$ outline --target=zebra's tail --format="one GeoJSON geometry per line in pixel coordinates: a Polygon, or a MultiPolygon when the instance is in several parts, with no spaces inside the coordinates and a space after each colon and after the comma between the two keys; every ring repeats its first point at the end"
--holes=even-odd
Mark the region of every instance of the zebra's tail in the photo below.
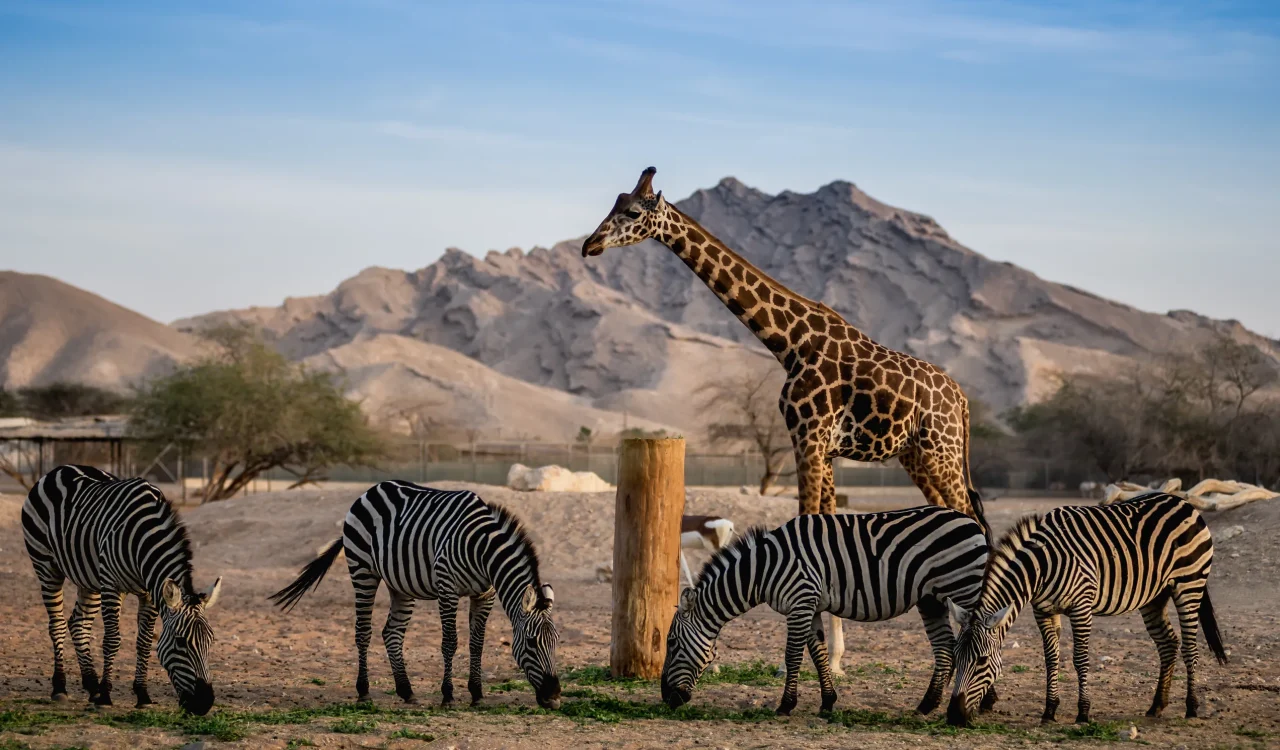
{"type": "Polygon", "coordinates": [[[304,595],[318,586],[335,560],[344,548],[344,540],[340,537],[324,551],[321,555],[307,565],[296,579],[283,589],[270,596],[268,599],[288,613],[304,595]]]}
{"type": "Polygon", "coordinates": [[[1228,664],[1228,657],[1225,651],[1213,607],[1206,587],[1199,609],[1199,618],[1200,624],[1210,648],[1220,664],[1228,664]]]}

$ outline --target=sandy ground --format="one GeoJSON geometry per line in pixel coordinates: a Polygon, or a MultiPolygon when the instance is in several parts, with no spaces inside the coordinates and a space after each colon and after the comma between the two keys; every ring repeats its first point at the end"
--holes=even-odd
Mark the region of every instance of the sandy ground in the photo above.
{"type": "MultiPolygon", "coordinates": [[[[816,682],[801,682],[800,706],[791,718],[754,721],[627,719],[616,723],[533,711],[532,694],[517,683],[500,690],[501,682],[520,678],[508,648],[509,623],[495,610],[486,647],[487,712],[467,708],[377,715],[361,726],[327,716],[297,719],[300,723],[248,723],[234,745],[246,747],[455,747],[459,748],[610,747],[1007,747],[1076,740],[1060,728],[1039,729],[1044,673],[1038,635],[1029,616],[1020,619],[1008,641],[1000,704],[987,720],[1004,728],[990,732],[946,732],[934,725],[902,727],[927,684],[931,661],[923,629],[914,614],[884,624],[846,624],[848,676],[839,683],[839,709],[885,712],[879,719],[856,713],[853,728],[819,718],[816,682]],[[393,738],[407,731],[424,739],[393,738]]],[[[355,671],[350,587],[342,564],[289,616],[272,609],[265,598],[340,533],[341,519],[361,486],[328,486],[321,489],[254,495],[183,511],[195,542],[197,585],[224,576],[223,599],[210,615],[218,638],[212,659],[218,702],[214,716],[351,704],[355,671]]],[[[1196,720],[1143,718],[1154,684],[1156,654],[1137,614],[1095,620],[1093,690],[1094,718],[1127,733],[1133,723],[1142,742],[1175,747],[1280,747],[1280,502],[1247,507],[1210,518],[1215,531],[1241,524],[1245,533],[1219,543],[1211,590],[1233,662],[1226,667],[1201,659],[1208,717],[1196,720]]],[[[114,707],[94,712],[76,685],[66,705],[47,702],[51,658],[45,616],[21,539],[19,495],[0,495],[0,728],[23,729],[22,716],[51,713],[59,723],[0,733],[0,748],[105,747],[179,747],[188,742],[224,743],[165,725],[175,707],[172,689],[152,661],[155,728],[138,728],[127,686],[133,669],[133,601],[126,604],[114,707]]],[[[475,486],[485,498],[506,505],[526,522],[542,553],[544,574],[556,587],[562,671],[608,664],[611,586],[596,582],[595,567],[611,560],[612,494],[525,494],[494,487],[475,486]]],[[[758,608],[726,627],[718,649],[721,665],[780,660],[786,628],[778,614],[758,608]]],[[[725,515],[739,524],[777,525],[795,513],[794,501],[721,490],[690,490],[686,512],[725,515]]],[[[406,645],[409,670],[425,708],[439,701],[439,623],[433,603],[420,603],[406,645]]],[[[782,687],[775,684],[720,684],[695,690],[694,707],[753,715],[775,706],[782,687]]],[[[567,682],[568,704],[612,696],[646,706],[658,703],[657,683],[585,685],[567,682]]],[[[370,668],[378,709],[398,710],[384,653],[376,633],[370,668]]],[[[1027,511],[1043,511],[1062,501],[1006,498],[987,505],[997,531],[1027,511]]],[[[915,504],[910,493],[854,493],[853,510],[871,510],[915,504]]],[[[1061,716],[1074,715],[1074,672],[1066,668],[1061,716]]],[[[466,636],[455,661],[456,689],[465,696],[466,636]]],[[[1182,679],[1178,680],[1167,716],[1180,717],[1182,679]]],[[[695,570],[704,556],[690,552],[695,570]]]]}

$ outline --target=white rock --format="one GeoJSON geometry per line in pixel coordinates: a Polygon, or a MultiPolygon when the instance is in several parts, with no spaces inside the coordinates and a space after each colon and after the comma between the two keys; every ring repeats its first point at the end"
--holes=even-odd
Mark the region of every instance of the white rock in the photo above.
{"type": "Polygon", "coordinates": [[[509,488],[521,491],[559,491],[582,492],[604,492],[615,489],[593,472],[573,472],[563,467],[553,465],[536,468],[532,468],[516,463],[508,471],[507,484],[509,488]]]}
{"type": "Polygon", "coordinates": [[[1122,737],[1129,740],[1136,740],[1139,736],[1139,732],[1137,728],[1134,724],[1131,724],[1126,732],[1122,733],[1122,737]]]}
{"type": "Polygon", "coordinates": [[[1245,530],[1243,526],[1239,525],[1234,525],[1221,530],[1215,534],[1216,541],[1220,542],[1231,539],[1244,533],[1245,530]]]}

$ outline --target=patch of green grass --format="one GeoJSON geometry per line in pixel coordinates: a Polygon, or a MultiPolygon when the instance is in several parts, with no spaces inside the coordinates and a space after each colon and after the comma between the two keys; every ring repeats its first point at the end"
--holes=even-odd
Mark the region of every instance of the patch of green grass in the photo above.
{"type": "MultiPolygon", "coordinates": [[[[30,745],[10,738],[0,739],[0,750],[32,750],[30,745]]],[[[54,750],[87,750],[87,748],[80,746],[66,746],[53,749],[54,750]]]]}
{"type": "Polygon", "coordinates": [[[417,740],[425,742],[431,742],[435,740],[436,736],[432,734],[419,732],[408,728],[402,728],[388,735],[387,739],[406,739],[417,740]]]}
{"type": "Polygon", "coordinates": [[[323,686],[327,684],[326,680],[319,678],[312,678],[309,683],[320,686],[323,686]]]}
{"type": "Polygon", "coordinates": [[[0,711],[0,732],[6,731],[21,734],[34,734],[40,731],[45,727],[50,725],[70,723],[75,721],[77,717],[67,714],[40,711],[32,712],[20,708],[10,710],[0,711]]]}
{"type": "Polygon", "coordinates": [[[492,686],[488,689],[495,692],[528,691],[531,687],[527,680],[517,679],[510,679],[492,686]]]}
{"type": "Polygon", "coordinates": [[[1272,733],[1262,730],[1250,729],[1241,725],[1235,730],[1234,734],[1244,737],[1255,739],[1265,739],[1271,737],[1272,733]]]}
{"type": "Polygon", "coordinates": [[[954,735],[963,731],[1003,734],[1013,731],[1004,724],[979,722],[964,731],[948,725],[943,717],[927,718],[915,713],[901,714],[859,709],[843,709],[833,711],[828,718],[829,722],[851,728],[862,728],[882,730],[920,732],[938,735],[954,735]]]}
{"type": "Polygon", "coordinates": [[[305,738],[291,738],[287,743],[284,750],[297,750],[297,748],[306,747],[314,747],[317,745],[310,740],[305,738]]]}
{"type": "Polygon", "coordinates": [[[630,677],[614,678],[608,667],[597,666],[593,665],[566,670],[561,676],[562,682],[587,686],[613,684],[640,684],[653,681],[630,677]]]}
{"type": "Polygon", "coordinates": [[[209,736],[221,741],[235,741],[244,738],[246,719],[238,712],[218,712],[201,717],[179,712],[151,710],[135,710],[124,714],[100,716],[95,721],[100,724],[120,728],[159,728],[193,736],[209,736]]]}
{"type": "Polygon", "coordinates": [[[378,725],[377,721],[371,720],[363,720],[347,717],[349,718],[343,718],[331,724],[329,728],[333,732],[341,734],[357,734],[368,733],[376,730],[378,725]]]}
{"type": "Polygon", "coordinates": [[[1085,724],[1054,728],[1056,732],[1069,739],[1116,741],[1120,740],[1119,729],[1119,724],[1115,722],[1091,722],[1085,724]]]}
{"type": "Polygon", "coordinates": [[[1025,673],[1030,671],[1030,668],[1024,665],[1013,665],[1010,669],[1011,672],[1016,673],[1025,673]]]}
{"type": "Polygon", "coordinates": [[[761,660],[740,664],[721,664],[718,672],[706,671],[699,680],[699,684],[705,685],[718,684],[737,684],[753,686],[781,685],[784,679],[776,675],[777,665],[761,660]]]}

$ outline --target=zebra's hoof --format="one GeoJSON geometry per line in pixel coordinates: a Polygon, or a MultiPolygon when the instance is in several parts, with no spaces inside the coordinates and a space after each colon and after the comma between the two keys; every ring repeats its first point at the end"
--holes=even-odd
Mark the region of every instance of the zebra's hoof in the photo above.
{"type": "Polygon", "coordinates": [[[68,701],[69,697],[67,693],[54,693],[51,697],[52,700],[59,703],[63,703],[68,701]]]}
{"type": "Polygon", "coordinates": [[[358,695],[356,702],[363,704],[372,703],[371,696],[367,693],[362,693],[358,695]]]}
{"type": "Polygon", "coordinates": [[[93,700],[95,705],[99,707],[112,706],[113,704],[112,700],[109,694],[101,694],[93,700]]]}
{"type": "Polygon", "coordinates": [[[1040,722],[1042,726],[1056,723],[1056,719],[1055,715],[1051,714],[1045,714],[1047,715],[1042,715],[1041,722],[1040,722]]]}
{"type": "Polygon", "coordinates": [[[1090,724],[1090,718],[1088,714],[1079,714],[1074,722],[1077,724],[1090,724]]]}
{"type": "Polygon", "coordinates": [[[148,700],[139,699],[135,705],[135,709],[142,709],[150,707],[155,704],[151,700],[147,699],[148,700]]]}

